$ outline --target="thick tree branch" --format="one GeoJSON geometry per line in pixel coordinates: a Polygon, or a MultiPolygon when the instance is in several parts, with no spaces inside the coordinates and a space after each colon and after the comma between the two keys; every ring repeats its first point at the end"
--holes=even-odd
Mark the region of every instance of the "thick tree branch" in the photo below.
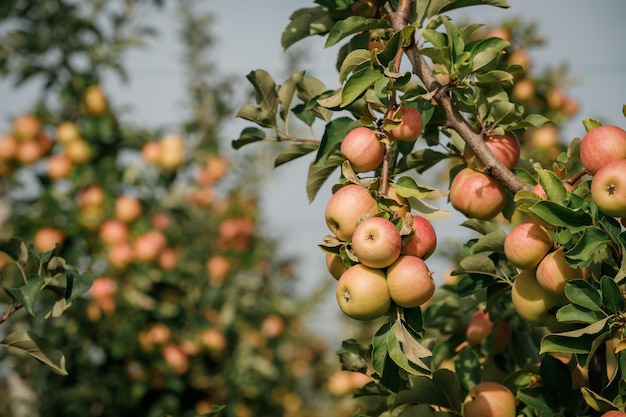
{"type": "MultiPolygon", "coordinates": [[[[411,64],[414,72],[423,82],[428,91],[436,91],[434,98],[444,112],[447,120],[447,126],[456,131],[470,148],[476,157],[484,166],[483,171],[490,174],[502,183],[508,189],[514,193],[521,190],[530,190],[529,186],[520,180],[504,165],[493,154],[487,146],[482,133],[475,131],[454,105],[446,87],[441,85],[436,79],[429,65],[419,53],[415,43],[405,49],[405,53],[411,64]]],[[[413,0],[400,0],[396,12],[390,11],[392,27],[395,32],[401,31],[408,23],[408,18],[411,4],[413,0]]]]}

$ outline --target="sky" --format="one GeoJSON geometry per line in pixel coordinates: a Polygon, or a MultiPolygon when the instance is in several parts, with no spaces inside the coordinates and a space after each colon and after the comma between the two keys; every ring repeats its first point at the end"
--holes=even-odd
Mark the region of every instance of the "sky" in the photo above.
{"type": "MultiPolygon", "coordinates": [[[[509,0],[511,8],[505,9],[483,6],[452,12],[452,18],[491,24],[513,17],[536,22],[539,34],[545,37],[547,45],[531,51],[533,66],[538,69],[567,63],[569,74],[578,80],[567,92],[580,102],[579,112],[563,129],[565,140],[583,136],[582,119],[589,117],[626,127],[621,107],[626,103],[626,58],[622,44],[626,31],[623,19],[626,14],[626,3],[622,0],[509,0]]],[[[258,68],[266,69],[279,83],[286,79],[286,58],[280,44],[281,34],[294,10],[315,5],[312,0],[243,0],[236,2],[205,1],[204,5],[216,15],[212,31],[217,40],[214,48],[215,64],[220,72],[234,78],[242,88],[250,87],[244,75],[258,68]]],[[[124,118],[136,125],[174,127],[184,117],[183,74],[180,64],[182,52],[177,39],[175,13],[166,10],[149,17],[160,32],[159,37],[149,43],[147,48],[130,52],[126,60],[131,82],[125,84],[113,76],[104,80],[105,91],[119,104],[129,106],[124,118]]],[[[309,204],[305,190],[307,161],[278,167],[263,191],[263,205],[266,232],[281,240],[283,252],[299,260],[300,290],[306,293],[331,278],[325,270],[323,255],[317,247],[327,231],[323,216],[325,204],[330,195],[331,178],[313,203],[309,204]]],[[[306,39],[301,45],[310,57],[303,63],[307,73],[321,79],[331,88],[337,88],[338,82],[334,67],[337,47],[322,50],[323,38],[306,39]]],[[[5,81],[0,81],[0,133],[8,129],[10,116],[28,110],[34,101],[33,87],[18,91],[13,90],[5,81]]],[[[455,214],[435,224],[440,236],[440,245],[444,245],[447,236],[459,234],[459,224],[465,219],[455,214]]],[[[223,134],[224,146],[230,154],[229,144],[248,123],[234,118],[226,124],[223,134]]],[[[450,266],[435,256],[428,264],[439,281],[450,266]]],[[[333,293],[329,291],[329,296],[321,310],[338,312],[333,293]]],[[[441,208],[448,209],[446,203],[437,204],[441,208]]],[[[236,107],[251,103],[240,102],[236,107]]]]}

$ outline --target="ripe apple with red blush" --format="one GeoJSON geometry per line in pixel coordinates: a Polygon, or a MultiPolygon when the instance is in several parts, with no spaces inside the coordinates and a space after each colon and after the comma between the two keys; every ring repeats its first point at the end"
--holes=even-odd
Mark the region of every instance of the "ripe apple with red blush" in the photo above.
{"type": "Polygon", "coordinates": [[[583,138],[580,144],[580,156],[581,162],[588,174],[595,175],[600,168],[615,160],[626,159],[626,130],[614,125],[601,125],[593,128],[588,131],[583,138]]]}
{"type": "Polygon", "coordinates": [[[400,255],[402,248],[402,238],[398,229],[394,223],[387,219],[382,217],[370,217],[359,223],[354,232],[352,238],[352,250],[362,264],[369,267],[376,268],[384,268],[392,264],[400,255]]]}
{"type": "Polygon", "coordinates": [[[325,209],[325,217],[326,223],[330,231],[334,233],[339,240],[348,241],[351,239],[358,222],[365,217],[372,216],[378,212],[378,206],[376,200],[365,187],[355,184],[348,184],[337,190],[331,197],[325,209]]]}
{"type": "Polygon", "coordinates": [[[405,308],[414,308],[422,305],[431,299],[435,291],[435,285],[431,272],[423,260],[414,256],[400,256],[392,265],[387,268],[387,285],[391,299],[399,306],[405,308]]]}
{"type": "Polygon", "coordinates": [[[348,132],[341,143],[340,150],[344,157],[349,161],[351,166],[355,172],[360,173],[372,171],[380,166],[384,158],[385,150],[375,131],[364,127],[358,127],[348,132]]]}
{"type": "Polygon", "coordinates": [[[472,387],[469,391],[468,396],[463,405],[463,417],[514,417],[517,415],[516,408],[516,399],[512,392],[504,385],[494,382],[482,382],[472,387]]]}
{"type": "Polygon", "coordinates": [[[622,218],[626,216],[626,159],[620,159],[609,162],[598,170],[594,176],[591,183],[591,197],[598,207],[600,211],[609,216],[622,218]]]}
{"type": "Polygon", "coordinates": [[[531,269],[537,266],[545,256],[553,247],[554,241],[545,228],[537,220],[529,220],[515,226],[504,239],[504,252],[511,264],[516,267],[522,269],[531,269]]]}
{"type": "Polygon", "coordinates": [[[413,220],[412,229],[414,233],[408,237],[404,239],[403,248],[401,254],[404,255],[415,256],[424,260],[430,257],[436,249],[437,243],[437,237],[435,229],[429,221],[423,217],[418,215],[413,215],[413,220]]]}
{"type": "Polygon", "coordinates": [[[467,167],[457,173],[450,186],[449,200],[453,207],[468,217],[483,220],[490,220],[500,213],[504,207],[506,202],[506,193],[504,187],[495,178],[467,167]]]}
{"type": "Polygon", "coordinates": [[[376,319],[384,315],[389,309],[391,305],[391,300],[385,272],[380,269],[370,268],[360,263],[352,266],[343,273],[337,282],[336,289],[336,297],[340,308],[347,316],[356,320],[367,321],[376,319]]]}
{"type": "Polygon", "coordinates": [[[410,106],[402,105],[394,112],[393,117],[394,119],[400,116],[400,123],[392,128],[390,129],[391,137],[394,140],[400,142],[409,142],[417,140],[421,134],[423,126],[423,119],[420,111],[410,106]]]}

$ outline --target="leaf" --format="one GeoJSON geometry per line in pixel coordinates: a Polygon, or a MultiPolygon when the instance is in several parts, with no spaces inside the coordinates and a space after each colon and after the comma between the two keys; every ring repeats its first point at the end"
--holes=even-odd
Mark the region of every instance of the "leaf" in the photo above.
{"type": "Polygon", "coordinates": [[[332,116],[332,111],[320,107],[317,103],[317,99],[329,90],[321,80],[313,77],[305,77],[297,83],[297,96],[305,103],[307,103],[306,108],[307,110],[311,110],[314,114],[326,122],[330,120],[332,116]]]}
{"type": "Polygon", "coordinates": [[[567,281],[565,288],[565,295],[568,299],[568,300],[577,305],[593,311],[602,311],[601,302],[602,304],[601,295],[588,281],[580,279],[567,281]]]}
{"type": "Polygon", "coordinates": [[[582,228],[583,234],[573,247],[566,252],[565,255],[568,262],[571,266],[578,268],[589,266],[593,260],[594,254],[603,249],[611,243],[610,239],[606,232],[594,226],[590,226],[582,228]]]}
{"type": "Polygon", "coordinates": [[[274,167],[277,167],[293,160],[299,158],[308,154],[318,149],[320,143],[307,142],[299,143],[291,144],[283,148],[279,154],[276,158],[274,163],[274,167]]]}
{"type": "Polygon", "coordinates": [[[625,306],[624,297],[619,287],[615,281],[611,278],[607,276],[603,276],[600,281],[601,290],[602,298],[602,303],[610,313],[617,314],[621,313],[625,306]]]}
{"type": "Polygon", "coordinates": [[[590,407],[599,412],[603,413],[612,410],[616,410],[620,408],[617,405],[605,398],[597,394],[587,387],[582,387],[581,390],[583,397],[585,401],[590,407]]]}
{"type": "Polygon", "coordinates": [[[494,263],[487,255],[482,253],[471,255],[466,257],[461,260],[458,267],[451,273],[454,275],[459,275],[465,273],[484,273],[490,275],[496,275],[496,267],[494,263]]]}
{"type": "Polygon", "coordinates": [[[20,239],[2,234],[0,237],[0,251],[5,253],[18,263],[23,266],[25,265],[28,259],[28,250],[26,246],[20,239]]]}
{"type": "Polygon", "coordinates": [[[457,377],[460,384],[467,392],[475,385],[481,382],[481,365],[476,355],[470,346],[466,346],[458,352],[454,360],[457,377]]]}
{"type": "Polygon", "coordinates": [[[290,22],[283,31],[281,38],[281,44],[284,50],[288,49],[290,46],[306,37],[327,32],[334,23],[329,16],[325,8],[321,6],[297,9],[290,17],[290,22]]]}
{"type": "Polygon", "coordinates": [[[587,309],[583,307],[572,304],[566,304],[557,311],[556,317],[559,322],[576,323],[582,323],[589,324],[594,323],[606,316],[601,312],[587,309]]]}
{"type": "Polygon", "coordinates": [[[5,288],[6,291],[10,293],[13,297],[24,305],[24,307],[29,314],[34,317],[36,304],[44,284],[44,278],[37,274],[31,274],[27,283],[19,287],[13,288],[5,288]]]}
{"type": "Polygon", "coordinates": [[[369,51],[365,49],[356,49],[348,54],[342,63],[339,73],[339,82],[343,84],[348,75],[357,68],[358,68],[365,64],[369,66],[371,65],[371,55],[369,51]]]}
{"type": "Polygon", "coordinates": [[[494,231],[489,233],[479,238],[473,246],[472,245],[471,252],[472,254],[476,254],[482,252],[504,252],[504,239],[507,235],[505,231],[501,229],[494,231]]]}
{"type": "Polygon", "coordinates": [[[232,141],[231,144],[234,149],[238,149],[248,144],[265,140],[266,136],[264,131],[258,128],[254,127],[248,127],[243,129],[238,139],[232,141]]]}
{"type": "Polygon", "coordinates": [[[419,199],[423,198],[436,199],[447,196],[447,192],[441,191],[429,186],[417,183],[413,178],[406,176],[402,176],[394,183],[392,183],[392,187],[396,193],[400,196],[407,198],[411,197],[419,199]]]}
{"type": "Polygon", "coordinates": [[[330,157],[323,166],[317,165],[312,162],[309,167],[307,178],[306,190],[309,202],[312,202],[320,189],[329,176],[343,163],[344,159],[341,157],[330,157]]]}
{"type": "Polygon", "coordinates": [[[573,232],[577,232],[581,231],[586,227],[592,225],[592,219],[590,215],[581,209],[571,209],[549,200],[542,200],[537,202],[529,208],[529,211],[544,221],[555,226],[560,226],[568,228],[573,232]]]}
{"type": "Polygon", "coordinates": [[[33,333],[28,331],[18,331],[9,334],[0,342],[0,346],[5,346],[21,350],[50,367],[53,371],[61,375],[68,375],[65,365],[65,358],[62,352],[54,348],[47,339],[40,337],[33,333]]]}
{"type": "Polygon", "coordinates": [[[276,113],[253,105],[244,105],[238,112],[235,116],[255,123],[261,126],[269,128],[276,128],[276,113]]]}
{"type": "Polygon", "coordinates": [[[368,67],[352,75],[346,82],[343,88],[342,93],[341,107],[344,107],[352,103],[357,99],[371,86],[376,82],[384,78],[383,73],[378,70],[371,67],[368,67]]]}
{"type": "Polygon", "coordinates": [[[340,117],[332,120],[326,125],[322,139],[314,163],[317,165],[324,164],[333,152],[339,147],[341,142],[349,131],[351,126],[355,122],[353,119],[346,117],[340,117]]]}
{"type": "Polygon", "coordinates": [[[256,100],[257,105],[264,111],[275,114],[278,106],[279,101],[276,83],[266,70],[258,69],[260,70],[251,71],[246,77],[254,87],[256,100]]]}
{"type": "Polygon", "coordinates": [[[283,120],[287,120],[291,107],[292,102],[295,95],[297,83],[301,81],[304,75],[305,71],[301,71],[293,74],[278,88],[278,94],[279,102],[281,106],[281,116],[283,120]]]}
{"type": "Polygon", "coordinates": [[[421,173],[435,165],[439,162],[444,160],[450,158],[450,155],[435,151],[429,148],[425,148],[411,153],[399,161],[395,170],[395,173],[399,173],[414,169],[419,173],[421,173]]]}
{"type": "Polygon", "coordinates": [[[545,355],[542,360],[540,366],[540,372],[543,388],[547,395],[548,403],[552,403],[551,399],[556,399],[555,404],[564,404],[567,400],[571,392],[572,380],[571,373],[565,363],[551,355],[545,355]]]}
{"type": "MultiPolygon", "coordinates": [[[[400,319],[395,322],[395,338],[400,344],[402,352],[406,358],[412,363],[416,365],[423,371],[429,371],[429,367],[423,362],[423,358],[432,357],[432,352],[421,344],[409,329],[405,325],[404,321],[400,319]]],[[[408,372],[414,372],[413,370],[408,372]]],[[[398,365],[402,366],[400,363],[398,365]]]]}
{"type": "Polygon", "coordinates": [[[359,16],[349,16],[348,18],[338,21],[332,28],[329,33],[325,44],[325,48],[331,47],[348,36],[372,29],[385,28],[389,28],[389,22],[384,19],[372,19],[359,16]]]}

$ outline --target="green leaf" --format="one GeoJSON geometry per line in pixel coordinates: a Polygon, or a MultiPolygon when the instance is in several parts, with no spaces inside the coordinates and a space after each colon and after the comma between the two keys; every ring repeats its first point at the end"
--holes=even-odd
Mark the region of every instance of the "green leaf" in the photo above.
{"type": "Polygon", "coordinates": [[[389,22],[384,19],[372,19],[359,16],[349,16],[349,17],[336,23],[332,28],[329,33],[325,44],[325,48],[331,47],[348,36],[372,29],[385,28],[389,28],[389,22]]]}
{"type": "Polygon", "coordinates": [[[256,100],[257,105],[264,111],[275,114],[278,107],[279,100],[278,96],[276,83],[266,70],[258,69],[260,70],[251,71],[246,77],[254,87],[256,100]]]}
{"type": "Polygon", "coordinates": [[[571,209],[549,200],[541,200],[532,205],[529,209],[529,211],[544,221],[555,226],[560,226],[568,228],[573,232],[577,232],[581,231],[592,224],[592,217],[582,209],[571,209]]]}
{"type": "Polygon", "coordinates": [[[602,302],[608,311],[614,314],[618,314],[621,313],[625,306],[624,299],[622,292],[616,282],[611,278],[607,276],[603,276],[600,281],[601,290],[602,298],[602,302]]]}
{"type": "Polygon", "coordinates": [[[394,172],[397,173],[401,173],[414,168],[418,173],[422,173],[439,162],[452,157],[448,154],[446,154],[426,148],[411,153],[399,161],[394,172]]]}
{"type": "Polygon", "coordinates": [[[266,136],[264,131],[258,128],[254,127],[248,127],[243,129],[238,139],[232,141],[231,144],[234,149],[238,149],[248,144],[257,142],[265,140],[266,136]]]}
{"type": "Polygon", "coordinates": [[[503,253],[504,249],[503,245],[504,243],[504,239],[507,235],[504,230],[500,229],[489,233],[479,238],[473,246],[472,245],[471,252],[472,254],[476,254],[482,252],[498,252],[503,253]]]}
{"type": "Polygon", "coordinates": [[[332,157],[327,160],[325,164],[320,166],[312,162],[310,165],[307,177],[306,189],[309,202],[312,202],[320,189],[329,176],[343,163],[344,159],[341,157],[332,157]]]}
{"type": "Polygon", "coordinates": [[[606,232],[596,227],[590,226],[582,228],[583,234],[573,247],[565,253],[566,259],[571,266],[578,268],[589,266],[593,260],[594,254],[607,247],[611,242],[609,237],[606,232]]]}
{"type": "Polygon", "coordinates": [[[332,26],[333,22],[328,15],[328,13],[324,7],[318,6],[319,7],[302,8],[295,11],[290,17],[290,22],[283,32],[281,38],[281,43],[284,50],[288,49],[293,44],[307,37],[328,32],[332,26]]]}
{"type": "Polygon", "coordinates": [[[274,167],[277,167],[293,160],[309,154],[314,151],[318,149],[320,143],[308,142],[300,143],[291,144],[283,148],[279,154],[276,158],[274,163],[274,167]]]}
{"type": "Polygon", "coordinates": [[[389,342],[390,351],[390,355],[398,365],[410,373],[422,372],[428,372],[429,368],[423,360],[425,358],[432,357],[432,352],[421,344],[418,335],[413,334],[409,327],[405,325],[404,321],[400,319],[394,323],[395,330],[392,337],[389,342]],[[400,352],[393,348],[393,341],[397,342],[400,352]]]}
{"type": "Polygon", "coordinates": [[[329,90],[321,80],[313,77],[304,77],[301,81],[297,83],[297,95],[304,103],[308,103],[306,109],[310,109],[313,113],[326,122],[330,120],[332,116],[332,111],[319,107],[319,106],[316,100],[324,93],[328,92],[329,90]]]}
{"type": "Polygon", "coordinates": [[[31,316],[35,316],[35,308],[40,294],[44,284],[44,278],[37,274],[31,274],[27,283],[19,287],[13,288],[5,288],[5,290],[11,294],[14,298],[23,304],[25,309],[31,316]]]}
{"type": "Polygon", "coordinates": [[[582,387],[581,390],[583,397],[585,401],[590,407],[599,412],[603,413],[612,410],[617,410],[621,408],[609,400],[594,392],[588,387],[582,387]]]}
{"type": "Polygon", "coordinates": [[[602,303],[600,294],[588,281],[580,279],[567,281],[565,288],[565,295],[568,299],[568,300],[577,305],[593,311],[602,311],[601,303],[602,303]]]}
{"type": "Polygon", "coordinates": [[[466,257],[461,260],[458,267],[452,272],[453,275],[457,275],[465,273],[484,273],[490,275],[496,275],[496,267],[494,263],[487,255],[482,253],[471,255],[466,257]]]}
{"type": "Polygon", "coordinates": [[[0,237],[0,251],[5,253],[21,265],[24,266],[28,260],[28,250],[26,246],[20,239],[2,234],[0,237]]]}
{"type": "Polygon", "coordinates": [[[278,88],[278,95],[279,101],[281,108],[281,116],[283,120],[287,120],[291,107],[292,102],[295,95],[297,83],[301,81],[304,75],[305,71],[301,71],[293,74],[278,88]]]}
{"type": "Polygon", "coordinates": [[[383,73],[378,70],[371,67],[368,67],[352,75],[345,84],[342,91],[342,95],[341,106],[344,107],[352,103],[357,99],[376,82],[384,78],[383,73]]]}
{"type": "Polygon", "coordinates": [[[342,63],[339,73],[339,81],[342,85],[350,73],[351,73],[357,69],[361,68],[365,65],[367,66],[371,66],[371,55],[369,51],[365,49],[356,49],[348,54],[342,63]]]}
{"type": "Polygon", "coordinates": [[[467,346],[460,350],[455,358],[455,369],[459,383],[467,392],[475,385],[481,382],[482,376],[481,366],[479,360],[471,347],[467,346]]]}
{"type": "Polygon", "coordinates": [[[471,71],[475,72],[489,66],[491,67],[496,64],[499,57],[508,44],[508,42],[500,38],[489,38],[477,42],[473,47],[471,51],[471,71]]]}
{"type": "Polygon", "coordinates": [[[38,336],[32,332],[24,331],[19,331],[8,334],[0,343],[0,346],[5,346],[20,350],[35,358],[48,366],[55,372],[61,375],[68,375],[65,365],[65,358],[62,352],[54,348],[47,339],[38,336]]]}
{"type": "Polygon", "coordinates": [[[557,311],[556,317],[559,322],[576,323],[582,323],[589,324],[597,322],[606,316],[601,312],[587,309],[583,307],[572,304],[566,304],[557,311]]]}
{"type": "Polygon", "coordinates": [[[386,360],[388,356],[389,344],[388,346],[389,333],[392,333],[393,323],[387,321],[379,328],[372,339],[372,364],[374,371],[380,375],[383,375],[386,360]]]}
{"type": "Polygon", "coordinates": [[[276,113],[253,105],[244,105],[238,112],[235,116],[255,123],[261,126],[269,128],[276,128],[276,113]]]}
{"type": "Polygon", "coordinates": [[[549,200],[557,202],[561,202],[566,201],[568,197],[568,193],[562,181],[556,176],[554,172],[546,169],[539,169],[538,172],[538,180],[541,185],[545,191],[547,196],[549,200]]]}
{"type": "Polygon", "coordinates": [[[394,183],[392,183],[392,187],[398,195],[407,198],[411,197],[419,199],[423,198],[436,199],[444,197],[446,193],[429,186],[417,183],[412,177],[402,176],[394,183]]]}
{"type": "Polygon", "coordinates": [[[564,404],[568,399],[571,391],[572,381],[571,373],[565,363],[551,355],[545,355],[542,360],[540,366],[540,372],[543,388],[547,395],[548,403],[564,404]]]}
{"type": "Polygon", "coordinates": [[[325,130],[314,162],[317,165],[324,164],[329,157],[334,153],[350,129],[355,120],[347,117],[340,117],[332,120],[325,126],[325,130]]]}

